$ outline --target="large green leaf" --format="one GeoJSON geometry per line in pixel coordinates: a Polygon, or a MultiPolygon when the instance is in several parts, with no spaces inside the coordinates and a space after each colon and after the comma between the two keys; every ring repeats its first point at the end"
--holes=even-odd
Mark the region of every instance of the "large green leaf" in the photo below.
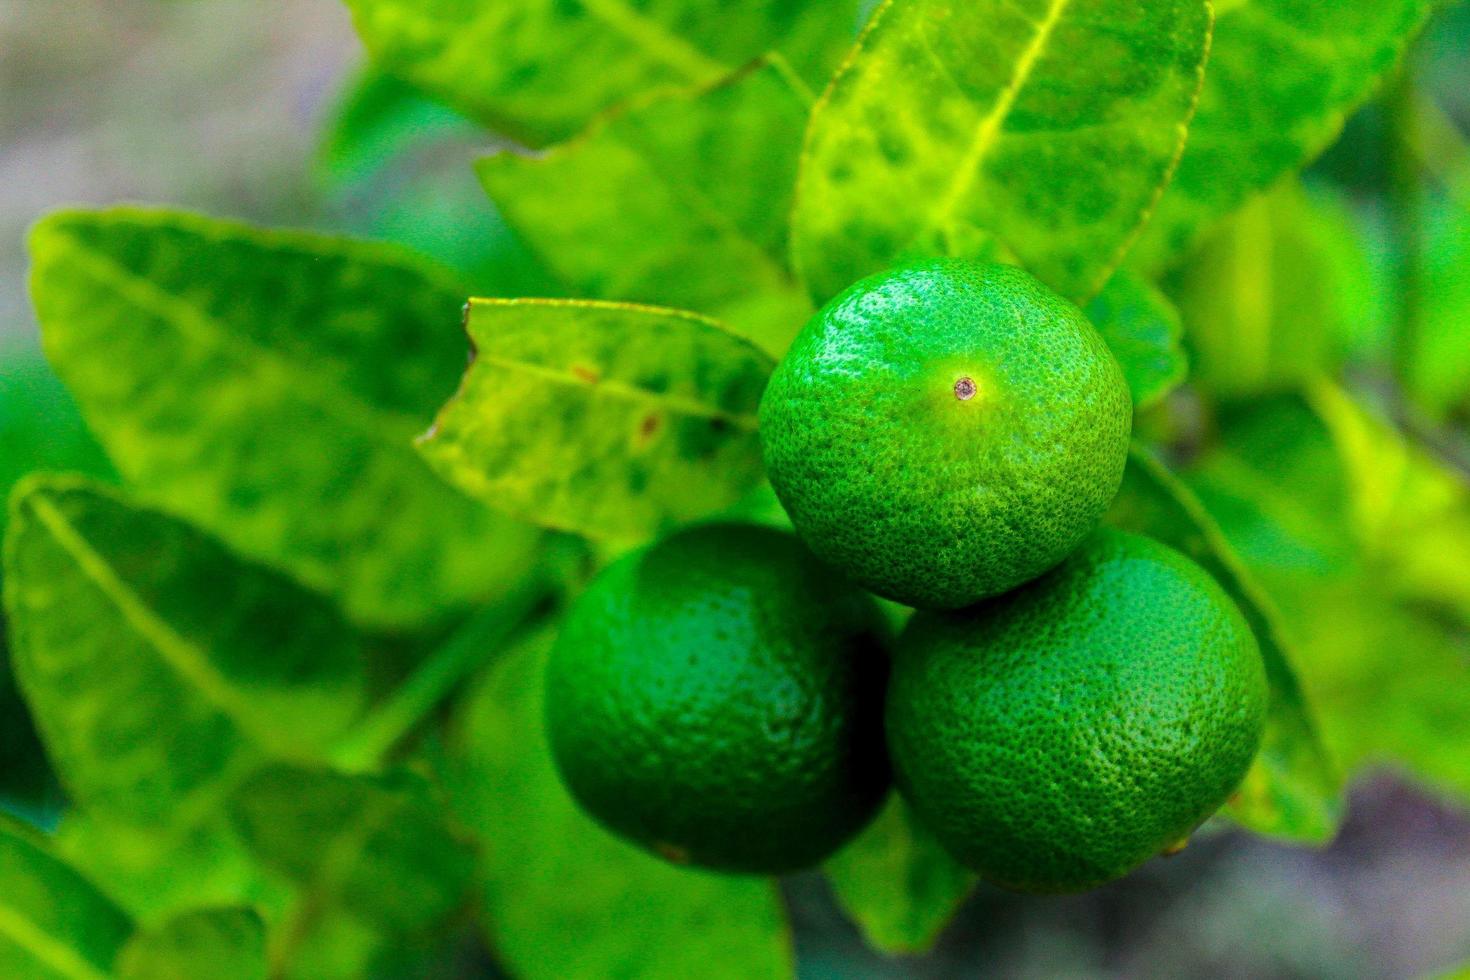
{"type": "Polygon", "coordinates": [[[580,812],[559,782],[542,731],[542,674],[550,637],[544,633],[509,650],[468,697],[456,724],[443,767],[458,813],[483,842],[487,867],[484,907],[490,942],[507,967],[525,980],[600,980],[607,977],[678,978],[713,975],[732,978],[790,977],[794,970],[791,943],[774,881],[718,875],[676,868],[610,836],[580,812]]]}
{"type": "Polygon", "coordinates": [[[475,869],[475,853],[453,834],[422,783],[409,777],[352,775],[325,770],[280,766],[261,771],[240,786],[230,805],[233,821],[253,852],[267,865],[295,883],[305,893],[301,903],[309,907],[342,907],[374,926],[396,934],[416,932],[439,923],[459,907],[469,892],[475,869]]]}
{"type": "Polygon", "coordinates": [[[1470,679],[1470,574],[1461,558],[1470,550],[1470,488],[1335,387],[1317,384],[1306,401],[1290,396],[1242,406],[1222,418],[1223,443],[1190,471],[1189,480],[1216,514],[1233,544],[1277,600],[1328,745],[1349,771],[1386,764],[1406,771],[1434,789],[1470,804],[1470,772],[1465,765],[1464,745],[1470,740],[1470,705],[1463,696],[1470,679]]]}
{"type": "MultiPolygon", "coordinates": [[[[0,345],[0,535],[4,531],[8,513],[4,503],[13,485],[30,472],[51,470],[110,476],[112,468],[83,423],[75,405],[38,352],[27,347],[0,345]]],[[[10,668],[3,609],[0,609],[0,798],[31,805],[45,796],[50,784],[49,771],[28,712],[15,687],[10,668]]]]}
{"type": "Polygon", "coordinates": [[[1323,193],[1309,194],[1295,181],[1288,181],[1245,206],[1211,234],[1169,283],[1185,325],[1192,357],[1193,379],[1216,396],[1238,398],[1291,389],[1308,378],[1340,365],[1347,336],[1363,331],[1371,315],[1369,293],[1372,272],[1349,213],[1323,193]]]}
{"type": "Polygon", "coordinates": [[[1086,307],[1086,314],[1103,336],[1123,369],[1136,410],[1151,406],[1184,380],[1189,368],[1181,345],[1182,327],[1178,311],[1154,285],[1131,271],[1121,269],[1086,307]]]}
{"type": "Polygon", "coordinates": [[[434,477],[410,443],[453,387],[464,362],[464,341],[455,328],[465,292],[453,277],[401,250],[301,234],[267,232],[183,214],[122,210],[55,214],[32,231],[32,290],[47,352],[122,474],[145,494],[219,535],[240,552],[283,569],[339,597],[358,620],[387,624],[415,623],[500,590],[525,561],[533,533],[497,516],[434,477]]]}
{"type": "Polygon", "coordinates": [[[267,980],[264,922],[254,910],[245,908],[221,908],[194,911],[177,916],[156,929],[140,932],[131,939],[118,958],[117,973],[119,980],[189,980],[206,977],[210,980],[267,980]]]}
{"type": "Polygon", "coordinates": [[[1470,343],[1466,343],[1465,311],[1470,309],[1470,277],[1463,271],[1470,267],[1470,206],[1450,206],[1429,215],[1420,277],[1421,295],[1420,321],[1408,365],[1407,386],[1417,406],[1437,420],[1457,411],[1462,418],[1470,413],[1470,343]]]}
{"type": "Polygon", "coordinates": [[[772,364],[768,356],[714,322],[693,314],[632,305],[583,301],[473,300],[466,323],[476,353],[459,393],[445,406],[420,451],[444,477],[503,510],[546,526],[604,537],[648,537],[669,521],[692,519],[730,505],[758,482],[762,474],[755,412],[772,364]]]}
{"type": "Polygon", "coordinates": [[[1216,4],[1217,17],[1207,76],[1182,161],[1136,251],[1139,260],[1154,268],[1187,251],[1205,228],[1281,178],[1305,165],[1336,138],[1347,115],[1370,95],[1376,82],[1394,63],[1433,5],[1429,0],[1223,0],[1216,4]]]}
{"type": "Polygon", "coordinates": [[[1325,842],[1334,833],[1342,813],[1339,775],[1325,750],[1290,659],[1274,608],[1239,560],[1221,530],[1193,493],[1145,448],[1134,447],[1120,494],[1110,517],[1112,523],[1166,542],[1201,564],[1235,600],[1257,636],[1271,689],[1265,738],[1260,754],[1225,810],[1234,820],[1259,833],[1307,842],[1325,842]]]}
{"type": "Polygon", "coordinates": [[[270,757],[309,758],[320,755],[361,713],[365,699],[364,647],[330,604],[276,573],[242,563],[213,540],[171,517],[132,505],[115,492],[75,478],[34,479],[16,491],[5,549],[5,600],[13,634],[15,671],[61,781],[79,804],[116,822],[145,826],[196,826],[217,809],[222,791],[270,757]]]}
{"type": "Polygon", "coordinates": [[[976,877],[952,859],[918,820],[904,801],[895,795],[873,823],[856,839],[827,862],[824,869],[839,903],[855,919],[871,946],[890,954],[921,952],[929,948],[975,885],[976,877]]]}
{"type": "Polygon", "coordinates": [[[40,837],[0,816],[0,976],[22,980],[105,980],[112,975],[113,962],[134,929],[129,918],[75,871],[51,853],[40,837]]]}
{"type": "Polygon", "coordinates": [[[505,216],[557,275],[586,297],[644,302],[694,310],[725,320],[779,356],[811,312],[807,299],[786,268],[788,216],[809,99],[780,59],[759,62],[736,77],[696,93],[665,94],[600,121],[580,138],[539,154],[504,151],[480,161],[479,176],[505,216]]]}
{"type": "Polygon", "coordinates": [[[854,0],[751,0],[737,4],[701,0],[348,0],[360,33],[375,57],[389,70],[433,92],[490,127],[535,146],[570,136],[598,112],[654,87],[711,83],[772,48],[782,51],[812,84],[826,78],[856,29],[859,3],[854,0]]]}
{"type": "Polygon", "coordinates": [[[814,111],[802,163],[793,229],[795,264],[818,302],[900,258],[937,254],[982,255],[993,238],[1038,276],[1073,299],[1086,300],[1104,284],[1146,219],[1178,158],[1200,84],[1211,27],[1206,0],[1020,0],[887,0],[814,111]]]}

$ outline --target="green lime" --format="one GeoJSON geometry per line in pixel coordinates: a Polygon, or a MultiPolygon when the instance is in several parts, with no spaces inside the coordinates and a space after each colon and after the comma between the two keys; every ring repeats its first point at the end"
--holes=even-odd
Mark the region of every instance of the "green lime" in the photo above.
{"type": "Polygon", "coordinates": [[[822,564],[789,532],[749,525],[709,525],[686,530],[613,563],[591,584],[570,613],[548,663],[545,721],[553,754],[565,784],[584,809],[611,830],[672,861],[737,872],[778,873],[804,868],[823,860],[867,823],[886,793],[890,780],[882,729],[882,703],[887,671],[884,621],[873,600],[822,564]]]}
{"type": "Polygon", "coordinates": [[[1148,858],[1183,841],[1239,784],[1260,746],[1268,692],[1262,662],[1250,628],[1233,602],[1204,570],[1179,553],[1147,538],[1102,529],[1054,571],[1015,592],[964,611],[917,613],[898,642],[887,710],[887,735],[899,786],[918,814],[956,858],[999,885],[1022,891],[1065,892],[1086,889],[1122,876],[1148,858]]]}
{"type": "Polygon", "coordinates": [[[760,426],[768,475],[799,534],[818,555],[881,596],[923,608],[957,608],[1010,589],[1054,566],[1093,529],[1118,489],[1126,460],[1132,412],[1127,382],[1105,343],[1080,310],[1016,267],[930,259],[862,280],[832,301],[806,325],[773,375],[760,406],[760,426]]]}

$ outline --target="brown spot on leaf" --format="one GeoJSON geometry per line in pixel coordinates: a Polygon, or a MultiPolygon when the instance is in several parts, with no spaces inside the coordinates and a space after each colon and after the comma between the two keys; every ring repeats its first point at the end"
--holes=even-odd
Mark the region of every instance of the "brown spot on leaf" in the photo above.
{"type": "Polygon", "coordinates": [[[656,413],[650,413],[641,420],[638,431],[639,445],[645,445],[652,441],[662,428],[663,420],[661,416],[656,413]]]}
{"type": "Polygon", "coordinates": [[[589,384],[597,384],[601,379],[601,373],[596,369],[587,365],[577,364],[573,364],[570,368],[571,374],[577,378],[589,384]]]}
{"type": "Polygon", "coordinates": [[[1190,838],[1186,836],[1177,841],[1172,844],[1166,846],[1161,852],[1163,857],[1171,857],[1176,855],[1185,850],[1189,842],[1190,838]]]}
{"type": "Polygon", "coordinates": [[[665,859],[673,863],[681,865],[687,865],[691,859],[688,849],[666,842],[654,842],[654,850],[665,859]]]}

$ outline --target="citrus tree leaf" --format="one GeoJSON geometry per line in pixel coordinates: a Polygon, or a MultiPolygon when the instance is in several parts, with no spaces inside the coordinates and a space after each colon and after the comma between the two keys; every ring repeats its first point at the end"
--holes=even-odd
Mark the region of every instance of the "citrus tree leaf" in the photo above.
{"type": "Polygon", "coordinates": [[[670,85],[708,84],[772,49],[781,50],[812,84],[824,79],[852,39],[860,5],[854,0],[763,0],[731,5],[709,0],[495,0],[476,3],[461,0],[348,0],[357,28],[376,60],[389,70],[434,93],[490,127],[535,147],[569,136],[599,112],[651,88],[670,85]]]}
{"type": "Polygon", "coordinates": [[[186,980],[193,977],[208,977],[212,980],[266,980],[268,973],[265,942],[265,926],[257,912],[247,908],[222,908],[193,911],[173,918],[159,927],[136,934],[123,949],[117,963],[118,980],[186,980]]]}
{"type": "Polygon", "coordinates": [[[914,816],[906,803],[895,794],[872,824],[823,866],[840,905],[855,919],[871,946],[888,954],[912,954],[927,951],[972,890],[977,878],[952,859],[914,816]]]}
{"type": "Polygon", "coordinates": [[[1073,300],[1085,301],[1103,285],[1136,235],[1174,168],[1200,83],[1211,26],[1205,0],[1161,0],[1144,4],[1118,0],[889,0],[878,10],[855,51],[819,102],[810,124],[801,166],[793,231],[795,264],[818,303],[897,259],[938,254],[972,258],[993,237],[1034,274],[1073,300]]]}
{"type": "Polygon", "coordinates": [[[341,906],[372,925],[392,933],[413,933],[437,924],[458,909],[469,893],[475,870],[475,853],[453,834],[423,785],[405,776],[352,775],[321,769],[278,766],[260,771],[241,785],[230,803],[231,816],[243,839],[264,864],[290,879],[305,893],[304,903],[326,908],[341,906]]]}
{"type": "Polygon", "coordinates": [[[605,977],[690,977],[715,972],[732,978],[780,978],[794,975],[791,941],[775,883],[762,878],[716,875],[673,867],[607,834],[577,808],[560,783],[542,733],[542,677],[551,635],[543,632],[507,651],[469,694],[452,728],[452,742],[441,765],[456,811],[482,842],[486,860],[485,926],[493,947],[511,972],[528,980],[598,980],[605,977]]]}
{"type": "Polygon", "coordinates": [[[465,322],[476,352],[459,393],[447,403],[419,448],[443,477],[505,511],[546,526],[602,537],[645,538],[670,521],[687,520],[725,508],[758,483],[762,475],[755,412],[773,362],[755,346],[696,314],[623,304],[584,301],[472,300],[465,322]]]}
{"type": "Polygon", "coordinates": [[[1107,342],[1122,368],[1130,389],[1135,410],[1146,408],[1156,403],[1183,381],[1189,369],[1182,346],[1182,326],[1179,314],[1170,301],[1151,282],[1128,270],[1121,270],[1111,278],[1103,289],[1087,306],[1085,312],[1107,342]]]}
{"type": "Polygon", "coordinates": [[[699,93],[662,94],[600,121],[579,138],[536,155],[507,150],[480,160],[479,176],[500,210],[557,275],[584,296],[686,308],[723,319],[779,356],[811,311],[805,295],[787,269],[787,219],[809,99],[781,60],[765,60],[699,93]]]}
{"type": "Polygon", "coordinates": [[[1463,696],[1470,673],[1470,574],[1456,558],[1470,549],[1470,487],[1338,389],[1319,382],[1305,399],[1292,395],[1239,406],[1221,418],[1222,443],[1190,470],[1189,481],[1220,518],[1224,531],[1278,603],[1329,748],[1351,774],[1383,764],[1404,771],[1428,787],[1470,805],[1470,778],[1462,748],[1470,738],[1470,706],[1463,696]]]}
{"type": "MultiPolygon", "coordinates": [[[[31,472],[48,470],[83,473],[110,479],[112,472],[110,464],[86,428],[73,401],[37,351],[16,345],[0,349],[0,536],[4,531],[8,513],[4,503],[15,483],[31,472]]],[[[3,608],[0,608],[0,806],[6,800],[31,805],[44,797],[52,781],[28,711],[17,691],[10,669],[3,608]]]]}
{"type": "Polygon", "coordinates": [[[533,533],[495,515],[439,480],[413,452],[412,439],[452,390],[466,354],[455,327],[465,291],[451,275],[398,249],[308,235],[270,232],[178,213],[122,210],[54,214],[32,231],[32,291],[48,355],[122,474],[141,492],[218,535],[243,554],[278,567],[340,598],[354,617],[377,625],[413,625],[500,590],[524,563],[533,533]]]}
{"type": "Polygon", "coordinates": [[[1232,549],[1224,535],[1194,494],[1145,448],[1135,444],[1119,497],[1109,518],[1112,524],[1164,541],[1200,563],[1236,601],[1256,635],[1265,664],[1270,693],[1266,732],[1260,754],[1224,811],[1237,822],[1258,833],[1306,842],[1326,842],[1335,831],[1342,814],[1340,778],[1322,743],[1288,653],[1288,645],[1271,604],[1232,549]]]}
{"type": "Polygon", "coordinates": [[[1293,389],[1304,380],[1335,369],[1342,362],[1346,338],[1369,318],[1371,270],[1350,213],[1323,194],[1308,195],[1298,182],[1288,181],[1249,203],[1216,228],[1170,280],[1193,356],[1193,380],[1217,397],[1240,398],[1293,389]]]}
{"type": "Polygon", "coordinates": [[[1418,336],[1414,338],[1405,381],[1416,406],[1436,420],[1458,412],[1462,418],[1470,408],[1470,344],[1465,344],[1464,314],[1470,307],[1470,279],[1462,271],[1470,266],[1470,206],[1451,206],[1429,219],[1419,281],[1422,293],[1418,336]]]}
{"type": "Polygon", "coordinates": [[[373,176],[377,170],[406,150],[439,134],[456,134],[475,127],[465,117],[392,75],[370,66],[361,69],[347,85],[324,133],[317,162],[320,178],[330,186],[350,185],[373,176]]]}
{"type": "Polygon", "coordinates": [[[40,837],[6,818],[0,816],[0,976],[30,980],[104,980],[112,976],[112,964],[133,930],[132,920],[72,868],[52,854],[40,837]]]}
{"type": "Polygon", "coordinates": [[[61,780],[76,802],[114,821],[142,826],[193,826],[217,808],[221,788],[271,757],[308,758],[320,755],[361,713],[366,697],[362,645],[329,603],[274,572],[242,563],[215,541],[175,519],[131,504],[114,491],[81,480],[33,478],[15,494],[5,549],[5,601],[12,632],[15,672],[61,780]]]}
{"type": "Polygon", "coordinates": [[[1139,261],[1154,269],[1187,252],[1202,231],[1256,194],[1309,163],[1336,138],[1346,117],[1371,94],[1379,78],[1392,67],[1433,6],[1430,0],[1349,0],[1328,4],[1286,0],[1225,0],[1216,4],[1217,18],[1204,87],[1179,169],[1135,251],[1139,261]]]}

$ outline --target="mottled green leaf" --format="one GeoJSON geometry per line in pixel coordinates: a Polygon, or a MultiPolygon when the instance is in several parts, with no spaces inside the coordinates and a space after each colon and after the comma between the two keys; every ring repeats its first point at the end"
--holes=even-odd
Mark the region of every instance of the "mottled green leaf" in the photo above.
{"type": "Polygon", "coordinates": [[[1135,252],[1139,261],[1155,268],[1186,252],[1204,229],[1258,193],[1309,162],[1336,138],[1348,114],[1370,95],[1377,81],[1394,63],[1433,5],[1429,0],[1224,0],[1216,4],[1217,19],[1206,78],[1180,167],[1135,252]]]}
{"type": "Polygon", "coordinates": [[[1448,207],[1429,216],[1420,277],[1421,289],[1418,330],[1408,362],[1406,383],[1415,404],[1432,418],[1441,419],[1452,413],[1470,416],[1470,343],[1466,342],[1465,312],[1470,309],[1470,243],[1470,207],[1448,207]]]}
{"type": "MultiPolygon", "coordinates": [[[[0,347],[0,535],[9,516],[4,504],[13,485],[29,473],[40,471],[78,472],[103,477],[111,476],[111,466],[83,423],[75,405],[37,351],[17,345],[0,347]]],[[[32,804],[43,799],[51,785],[49,772],[29,714],[20,698],[10,670],[3,609],[0,609],[0,807],[7,801],[32,804]]]]}
{"type": "Polygon", "coordinates": [[[1325,842],[1334,834],[1342,813],[1339,776],[1324,747],[1288,654],[1288,646],[1272,605],[1238,558],[1218,526],[1191,491],[1146,449],[1136,445],[1110,519],[1113,524],[1162,540],[1200,563],[1235,600],[1256,634],[1265,664],[1270,691],[1266,736],[1259,756],[1224,812],[1244,826],[1262,834],[1311,842],[1325,842]]]}
{"type": "Polygon", "coordinates": [[[1259,401],[1227,413],[1221,420],[1222,443],[1192,470],[1188,479],[1221,520],[1222,528],[1279,605],[1328,747],[1351,773],[1385,764],[1403,770],[1434,790],[1470,804],[1470,775],[1463,747],[1470,742],[1470,577],[1462,557],[1470,551],[1470,487],[1352,401],[1342,390],[1318,384],[1307,401],[1292,397],[1259,401]]]}
{"type": "Polygon", "coordinates": [[[487,125],[534,146],[570,136],[597,113],[653,87],[711,83],[768,50],[779,49],[813,85],[825,78],[853,37],[860,4],[854,0],[756,0],[735,4],[700,0],[347,0],[360,34],[378,61],[390,70],[436,94],[487,125]]]}
{"type": "Polygon", "coordinates": [[[1103,336],[1122,367],[1130,389],[1135,409],[1147,408],[1161,399],[1186,378],[1188,366],[1181,344],[1182,327],[1179,314],[1172,304],[1154,285],[1135,273],[1123,270],[1113,276],[1104,288],[1086,307],[1086,314],[1103,336]]]}
{"type": "Polygon", "coordinates": [[[809,100],[782,61],[761,61],[739,75],[697,93],[662,94],[598,122],[582,137],[538,154],[505,151],[481,160],[478,170],[486,188],[508,220],[558,276],[585,296],[687,308],[724,320],[779,356],[812,310],[786,266],[788,214],[809,100]]]}
{"type": "Polygon", "coordinates": [[[1211,19],[1205,0],[1020,0],[888,0],[878,11],[858,47],[817,105],[808,133],[798,188],[793,234],[796,267],[818,302],[900,258],[938,254],[972,256],[993,238],[1043,280],[1075,300],[1086,301],[1104,284],[1142,225],[1177,161],[1199,88],[1211,19]]]}
{"type": "Polygon", "coordinates": [[[112,975],[113,962],[134,928],[129,918],[75,871],[52,854],[39,836],[0,816],[0,976],[22,980],[105,980],[112,975]]]}
{"type": "Polygon", "coordinates": [[[1369,313],[1368,288],[1370,269],[1349,213],[1323,194],[1310,195],[1291,180],[1247,205],[1212,233],[1171,281],[1170,287],[1184,321],[1194,381],[1216,396],[1238,398],[1291,389],[1306,379],[1339,366],[1348,335],[1361,330],[1369,313]]]}
{"type": "Polygon", "coordinates": [[[887,954],[916,953],[928,949],[974,887],[977,878],[949,857],[900,797],[893,796],[878,817],[861,835],[827,862],[824,869],[840,905],[852,916],[871,945],[887,954]]]}
{"type": "Polygon", "coordinates": [[[456,325],[465,292],[453,277],[401,250],[303,234],[268,232],[182,214],[122,209],[98,213],[61,213],[41,222],[32,233],[32,290],[48,355],[122,474],[142,492],[214,533],[245,555],[277,566],[339,597],[356,618],[386,625],[416,623],[502,589],[527,558],[532,533],[497,516],[437,479],[412,450],[411,440],[453,388],[466,356],[456,325]]]}
{"type": "Polygon", "coordinates": [[[466,323],[476,354],[458,395],[446,404],[420,451],[444,477],[499,508],[545,526],[605,537],[650,536],[667,522],[692,519],[731,505],[762,476],[755,412],[772,364],[768,356],[715,322],[684,312],[602,302],[511,300],[473,300],[466,323]]]}
{"type": "Polygon", "coordinates": [[[220,908],[194,911],[177,916],[156,929],[140,932],[129,941],[117,960],[117,975],[120,980],[265,980],[268,974],[265,944],[265,927],[258,913],[248,908],[220,908]]]}
{"type": "Polygon", "coordinates": [[[261,771],[240,786],[230,806],[236,827],[260,860],[298,885],[314,905],[330,908],[340,905],[365,921],[393,933],[412,933],[439,923],[459,907],[468,894],[475,870],[475,852],[455,837],[423,785],[409,777],[357,775],[281,766],[261,771]]]}
{"type": "Polygon", "coordinates": [[[12,632],[15,671],[60,779],[76,802],[115,821],[143,826],[195,826],[216,809],[223,789],[270,757],[307,758],[319,755],[361,712],[365,699],[364,648],[330,604],[276,573],[243,563],[202,533],[162,513],[132,505],[115,492],[74,478],[32,479],[15,494],[5,549],[5,599],[12,632]]]}
{"type": "Polygon", "coordinates": [[[782,978],[794,974],[791,943],[775,883],[767,879],[717,875],[676,868],[608,835],[578,810],[558,780],[542,731],[542,677],[550,636],[544,633],[506,653],[468,697],[456,724],[444,774],[461,819],[482,839],[488,874],[483,905],[490,942],[510,971],[526,980],[600,980],[607,977],[677,978],[714,975],[733,978],[782,978]]]}

